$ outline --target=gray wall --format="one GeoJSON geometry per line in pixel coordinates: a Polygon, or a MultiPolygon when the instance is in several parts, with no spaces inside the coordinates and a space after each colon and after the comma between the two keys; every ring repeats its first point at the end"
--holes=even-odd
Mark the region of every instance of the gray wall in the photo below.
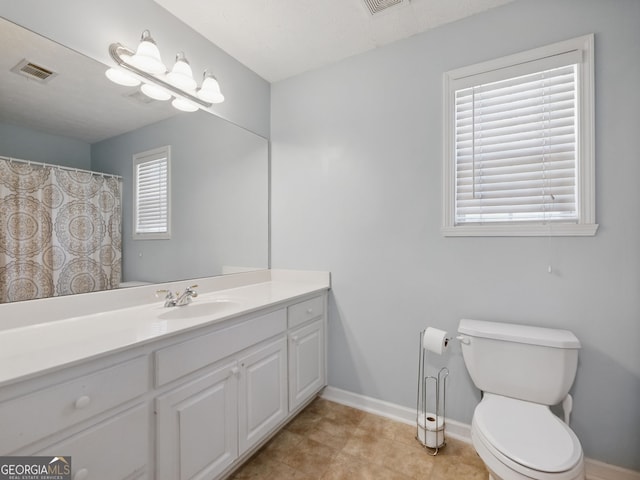
{"type": "Polygon", "coordinates": [[[180,279],[219,275],[225,266],[261,269],[268,267],[268,151],[267,140],[206,112],[198,112],[178,115],[168,119],[92,145],[92,169],[123,176],[123,216],[122,227],[123,281],[147,281],[157,283],[180,279]],[[171,185],[172,233],[170,240],[132,240],[132,215],[133,155],[166,145],[171,145],[171,185]]]}
{"type": "Polygon", "coordinates": [[[4,123],[0,123],[0,155],[21,159],[82,169],[91,169],[91,148],[89,144],[75,139],[44,133],[27,128],[4,123]]]}
{"type": "MultiPolygon", "coordinates": [[[[333,287],[329,333],[329,383],[333,386],[409,407],[414,407],[418,331],[429,325],[455,332],[460,317],[513,322],[571,329],[582,341],[578,374],[572,391],[575,403],[572,424],[588,457],[640,471],[640,197],[640,158],[635,145],[640,128],[640,95],[634,94],[640,82],[640,3],[636,0],[521,0],[272,86],[272,258],[274,267],[331,270],[333,287]],[[443,238],[440,233],[442,200],[442,73],[448,70],[592,32],[596,35],[596,76],[597,236],[585,238],[443,238]],[[553,274],[546,273],[551,261],[553,274]]],[[[468,424],[479,396],[466,373],[457,345],[445,361],[451,369],[447,395],[447,415],[468,424]]]]}
{"type": "Polygon", "coordinates": [[[0,0],[0,15],[14,22],[110,66],[114,64],[108,53],[108,46],[117,41],[134,49],[138,45],[142,31],[149,28],[158,45],[164,61],[171,67],[175,52],[184,51],[194,71],[194,76],[201,75],[206,67],[217,76],[226,99],[224,103],[211,107],[217,114],[264,136],[269,136],[270,84],[170,14],[152,0],[74,0],[54,1],[28,0],[0,0]]]}

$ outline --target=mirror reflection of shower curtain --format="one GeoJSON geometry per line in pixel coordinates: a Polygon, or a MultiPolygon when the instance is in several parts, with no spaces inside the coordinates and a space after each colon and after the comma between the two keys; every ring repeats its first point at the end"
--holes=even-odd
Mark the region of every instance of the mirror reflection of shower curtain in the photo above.
{"type": "Polygon", "coordinates": [[[121,180],[116,177],[52,166],[0,159],[0,303],[117,288],[120,282],[121,270],[121,180]]]}

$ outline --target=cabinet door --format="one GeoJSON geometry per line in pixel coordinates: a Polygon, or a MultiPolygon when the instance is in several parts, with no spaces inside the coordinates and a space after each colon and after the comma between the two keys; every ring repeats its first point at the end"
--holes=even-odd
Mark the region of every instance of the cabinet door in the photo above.
{"type": "Polygon", "coordinates": [[[325,386],[325,358],[324,335],[324,324],[321,319],[289,333],[289,406],[290,412],[294,410],[325,386]]]}
{"type": "Polygon", "coordinates": [[[156,401],[157,427],[157,479],[189,480],[214,478],[234,461],[238,457],[237,442],[237,384],[238,368],[236,362],[232,362],[176,389],[159,397],[156,401]]]}
{"type": "Polygon", "coordinates": [[[256,444],[287,416],[287,350],[286,337],[264,346],[259,347],[240,359],[239,400],[239,448],[241,454],[256,444]]]}

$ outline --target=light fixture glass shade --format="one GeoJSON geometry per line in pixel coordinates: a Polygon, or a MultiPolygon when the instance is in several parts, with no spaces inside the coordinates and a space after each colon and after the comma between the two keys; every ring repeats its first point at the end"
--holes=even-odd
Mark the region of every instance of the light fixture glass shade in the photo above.
{"type": "Polygon", "coordinates": [[[224,101],[224,97],[220,90],[219,84],[217,80],[214,76],[210,74],[205,71],[204,78],[201,88],[198,90],[197,95],[199,98],[207,102],[214,103],[220,103],[224,101]]]}
{"type": "Polygon", "coordinates": [[[201,87],[199,88],[193,76],[193,72],[183,52],[178,53],[173,67],[169,73],[161,60],[159,51],[148,30],[144,30],[141,41],[135,53],[129,48],[119,43],[112,43],[109,47],[109,53],[118,66],[110,69],[105,73],[108,78],[118,84],[128,86],[136,86],[142,83],[141,90],[144,95],[156,100],[165,101],[174,98],[172,105],[177,109],[188,112],[194,112],[201,108],[207,109],[214,103],[220,103],[225,99],[220,90],[220,86],[216,78],[205,70],[201,87]]]}
{"type": "Polygon", "coordinates": [[[193,102],[187,99],[179,97],[176,97],[172,102],[172,106],[177,109],[182,111],[189,112],[193,112],[197,111],[200,107],[193,102]]]}
{"type": "Polygon", "coordinates": [[[162,87],[158,85],[146,83],[142,85],[141,90],[144,94],[153,99],[163,101],[169,100],[172,96],[169,91],[162,87]]]}
{"type": "Polygon", "coordinates": [[[167,75],[167,81],[173,85],[183,90],[193,90],[196,88],[197,84],[193,77],[192,70],[188,61],[185,57],[183,52],[179,52],[176,56],[176,62],[171,70],[167,75]]]}
{"type": "Polygon", "coordinates": [[[135,53],[127,62],[148,73],[155,74],[160,74],[165,73],[167,69],[161,59],[159,50],[149,31],[145,30],[142,35],[140,43],[135,53]]]}
{"type": "Polygon", "coordinates": [[[121,68],[117,68],[113,67],[108,69],[105,73],[106,77],[113,82],[120,85],[125,86],[129,86],[133,87],[138,86],[141,82],[131,74],[125,70],[121,68]]]}

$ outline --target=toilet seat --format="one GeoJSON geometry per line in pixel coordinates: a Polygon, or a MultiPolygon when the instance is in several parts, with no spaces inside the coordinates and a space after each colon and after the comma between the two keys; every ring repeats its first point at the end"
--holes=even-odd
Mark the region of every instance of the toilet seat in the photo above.
{"type": "Polygon", "coordinates": [[[492,394],[485,393],[484,397],[475,410],[472,425],[472,436],[483,444],[489,452],[504,464],[524,475],[531,476],[532,472],[543,476],[564,477],[563,472],[570,474],[565,478],[574,478],[571,471],[578,467],[581,471],[583,457],[580,443],[576,435],[568,426],[552,413],[547,406],[492,394]]]}

